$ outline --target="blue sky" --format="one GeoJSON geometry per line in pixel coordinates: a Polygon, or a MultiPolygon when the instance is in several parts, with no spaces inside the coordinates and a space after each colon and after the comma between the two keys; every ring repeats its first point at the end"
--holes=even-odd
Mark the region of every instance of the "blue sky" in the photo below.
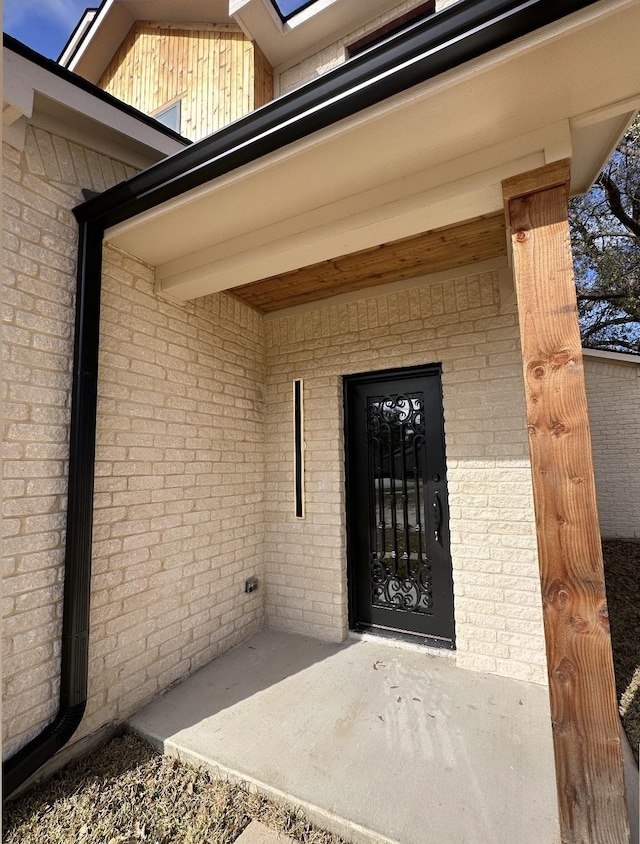
{"type": "MultiPolygon", "coordinates": [[[[68,38],[87,7],[96,7],[100,5],[100,0],[4,0],[3,9],[3,30],[47,57],[57,59],[68,38]]],[[[306,4],[306,0],[277,0],[281,10],[285,15],[306,4]]]]}
{"type": "Polygon", "coordinates": [[[275,4],[283,15],[288,15],[295,11],[302,6],[307,4],[308,0],[275,0],[275,4]]]}
{"type": "Polygon", "coordinates": [[[38,52],[50,58],[57,59],[68,38],[88,6],[98,6],[100,2],[92,2],[92,0],[3,0],[3,30],[13,36],[38,52]]]}

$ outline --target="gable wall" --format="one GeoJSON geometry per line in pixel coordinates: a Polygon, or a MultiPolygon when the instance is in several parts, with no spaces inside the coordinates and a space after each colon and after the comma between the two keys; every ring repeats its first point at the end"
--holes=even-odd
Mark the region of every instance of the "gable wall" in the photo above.
{"type": "Polygon", "coordinates": [[[177,101],[181,101],[180,133],[193,140],[201,138],[269,101],[273,96],[273,74],[262,52],[233,24],[183,26],[139,21],[133,26],[98,82],[100,87],[132,106],[148,114],[153,114],[177,101]]]}

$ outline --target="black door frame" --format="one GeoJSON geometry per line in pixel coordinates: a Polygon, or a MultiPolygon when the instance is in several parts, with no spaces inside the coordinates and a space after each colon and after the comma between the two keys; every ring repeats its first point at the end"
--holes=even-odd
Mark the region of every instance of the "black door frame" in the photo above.
{"type": "MultiPolygon", "coordinates": [[[[355,527],[354,509],[353,482],[351,477],[350,454],[350,436],[351,424],[349,404],[349,385],[380,381],[384,379],[398,379],[424,376],[429,377],[437,376],[441,401],[439,410],[442,427],[443,445],[445,449],[445,466],[446,464],[446,444],[444,440],[444,423],[442,403],[442,366],[439,362],[414,366],[362,372],[343,376],[344,447],[345,451],[345,497],[347,544],[347,578],[348,622],[350,630],[362,630],[356,617],[356,560],[353,548],[355,527]]],[[[450,650],[455,649],[455,602],[452,607],[452,638],[443,638],[404,631],[373,628],[376,635],[393,637],[450,650]]],[[[449,509],[447,503],[446,535],[449,560],[451,565],[448,515],[449,509]]],[[[443,480],[445,493],[448,502],[446,471],[443,480]]]]}

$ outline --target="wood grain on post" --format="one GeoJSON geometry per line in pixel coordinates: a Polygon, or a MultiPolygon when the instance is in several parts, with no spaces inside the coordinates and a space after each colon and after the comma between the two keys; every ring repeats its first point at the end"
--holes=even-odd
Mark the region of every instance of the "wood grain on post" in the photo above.
{"type": "Polygon", "coordinates": [[[514,282],[518,303],[545,632],[561,837],[566,844],[628,844],[630,837],[625,792],[620,732],[613,668],[583,366],[567,213],[569,168],[566,161],[503,182],[503,188],[513,247],[514,282]],[[564,165],[565,179],[558,177],[564,165]]]}

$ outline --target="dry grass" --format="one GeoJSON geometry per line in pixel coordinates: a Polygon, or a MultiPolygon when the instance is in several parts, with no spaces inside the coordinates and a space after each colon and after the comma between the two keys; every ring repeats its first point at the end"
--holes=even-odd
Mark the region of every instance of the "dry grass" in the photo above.
{"type": "Polygon", "coordinates": [[[640,541],[607,540],[603,542],[604,563],[612,641],[617,692],[620,704],[620,713],[624,727],[637,761],[640,738],[640,541]]]}
{"type": "Polygon", "coordinates": [[[214,779],[209,773],[161,755],[134,736],[125,733],[85,759],[57,774],[53,779],[6,806],[4,818],[4,844],[178,844],[232,844],[252,819],[256,819],[304,844],[344,844],[343,839],[314,827],[294,810],[281,807],[241,786],[214,779]]]}

